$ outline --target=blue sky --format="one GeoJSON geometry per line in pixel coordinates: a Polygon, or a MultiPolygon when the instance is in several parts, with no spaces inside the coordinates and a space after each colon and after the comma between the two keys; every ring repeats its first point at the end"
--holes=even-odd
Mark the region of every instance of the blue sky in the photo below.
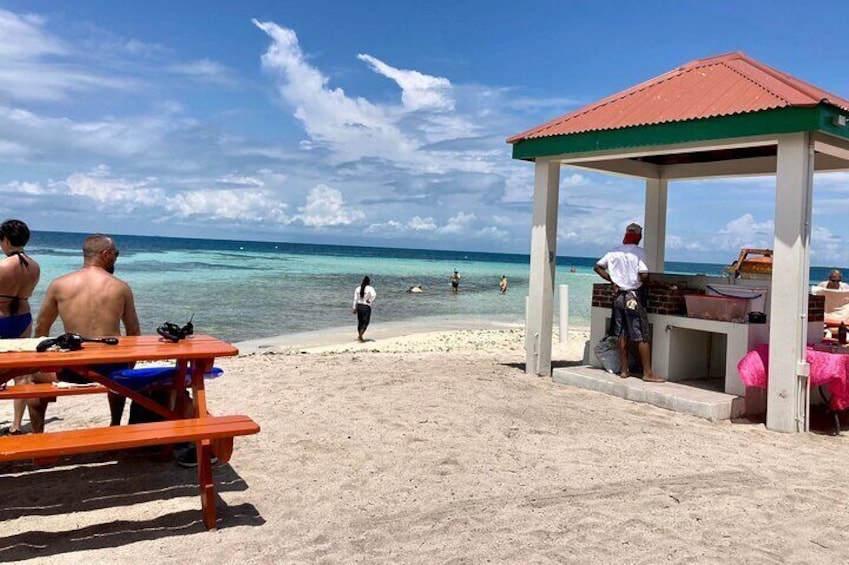
{"type": "MultiPolygon", "coordinates": [[[[2,216],[22,218],[34,229],[527,253],[529,248],[533,165],[510,159],[509,136],[696,59],[736,50],[848,98],[849,4],[842,2],[737,1],[733,2],[405,1],[93,1],[0,1],[0,208],[2,216]]],[[[670,184],[667,259],[729,263],[743,246],[771,247],[775,199],[773,178],[670,184]]],[[[559,255],[597,256],[620,239],[622,226],[643,216],[642,182],[563,168],[558,236],[559,255]]],[[[816,178],[812,264],[827,266],[849,266],[844,235],[849,175],[841,173],[816,178]]]]}

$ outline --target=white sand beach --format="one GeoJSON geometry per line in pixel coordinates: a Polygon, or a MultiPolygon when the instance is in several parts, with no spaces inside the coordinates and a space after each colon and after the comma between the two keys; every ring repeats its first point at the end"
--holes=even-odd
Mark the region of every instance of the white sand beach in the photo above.
{"type": "MultiPolygon", "coordinates": [[[[208,383],[209,404],[214,413],[246,413],[262,425],[261,434],[237,439],[231,464],[217,466],[219,530],[206,533],[201,522],[195,471],[160,462],[150,452],[70,458],[56,467],[36,470],[24,463],[3,464],[0,547],[1,561],[33,560],[42,563],[384,563],[725,563],[730,561],[768,563],[837,563],[849,561],[849,481],[847,436],[769,433],[762,425],[711,422],[525,375],[522,329],[397,330],[383,338],[375,327],[365,344],[353,343],[351,331],[344,342],[266,343],[265,353],[218,361],[226,376],[208,383]]],[[[103,398],[61,398],[49,411],[49,430],[108,420],[103,398]]],[[[587,331],[573,330],[566,345],[555,344],[554,357],[559,363],[580,362],[587,331]]]]}

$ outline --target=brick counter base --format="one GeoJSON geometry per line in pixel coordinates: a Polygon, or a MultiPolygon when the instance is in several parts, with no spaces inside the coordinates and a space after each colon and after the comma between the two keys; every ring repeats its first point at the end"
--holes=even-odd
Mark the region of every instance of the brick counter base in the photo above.
{"type": "MultiPolygon", "coordinates": [[[[670,315],[686,315],[685,294],[704,294],[704,292],[692,289],[678,289],[674,290],[662,287],[650,287],[648,293],[647,313],[670,315]]],[[[612,290],[612,285],[608,283],[597,283],[593,285],[592,302],[592,307],[612,308],[613,299],[612,290]]],[[[824,296],[817,296],[809,295],[808,314],[808,321],[824,321],[824,296]]]]}
{"type": "MultiPolygon", "coordinates": [[[[691,289],[671,289],[663,287],[649,287],[648,294],[647,313],[670,315],[686,315],[685,294],[700,293],[691,289]]],[[[608,283],[598,283],[593,285],[592,307],[612,308],[613,300],[612,285],[608,283]]]]}
{"type": "Polygon", "coordinates": [[[825,304],[825,296],[819,295],[820,296],[808,295],[808,321],[815,321],[824,322],[825,304]]]}

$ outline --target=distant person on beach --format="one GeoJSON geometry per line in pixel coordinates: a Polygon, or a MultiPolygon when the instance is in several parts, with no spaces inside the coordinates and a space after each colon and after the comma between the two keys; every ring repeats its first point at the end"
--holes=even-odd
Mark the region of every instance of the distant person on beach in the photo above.
{"type": "Polygon", "coordinates": [[[408,290],[409,293],[422,293],[423,291],[422,287],[418,284],[413,284],[415,285],[410,286],[408,290]]]}
{"type": "Polygon", "coordinates": [[[616,247],[603,256],[593,268],[603,279],[612,283],[614,295],[613,316],[613,334],[618,337],[618,348],[621,368],[620,377],[629,378],[628,351],[631,342],[636,342],[643,371],[643,380],[647,382],[664,382],[663,378],[652,371],[651,362],[651,347],[649,335],[649,326],[645,305],[643,286],[648,283],[649,274],[644,250],[638,246],[642,237],[642,227],[635,223],[627,225],[622,245],[616,247]]]}
{"type": "Polygon", "coordinates": [[[459,275],[457,270],[455,270],[450,278],[453,293],[457,293],[459,291],[459,287],[461,276],[459,275]]]}
{"type": "Polygon", "coordinates": [[[508,287],[508,283],[506,275],[502,275],[499,285],[501,293],[506,294],[508,287]]]}
{"type": "Polygon", "coordinates": [[[820,282],[817,286],[820,288],[825,288],[835,290],[849,290],[849,284],[842,282],[842,272],[836,269],[830,272],[828,280],[820,282]]]}
{"type": "MultiPolygon", "coordinates": [[[[0,224],[0,247],[6,256],[0,262],[0,339],[30,337],[32,328],[32,315],[28,300],[40,279],[40,266],[23,250],[30,237],[30,230],[24,222],[14,219],[9,219],[0,224]]],[[[11,425],[0,431],[0,435],[20,435],[26,399],[15,399],[13,420],[11,425]]],[[[24,375],[14,379],[15,384],[27,384],[33,382],[33,375],[24,375]]],[[[0,389],[5,386],[6,381],[0,378],[0,389]]]]}
{"type": "MultiPolygon", "coordinates": [[[[87,337],[101,337],[120,336],[122,322],[127,336],[137,336],[141,334],[132,291],[127,283],[113,275],[119,252],[113,238],[102,234],[86,236],[83,246],[84,267],[53,280],[48,288],[36,321],[35,336],[48,336],[57,317],[61,319],[64,332],[80,334],[87,337]]],[[[110,392],[108,396],[110,411],[110,425],[120,425],[126,398],[110,392]]],[[[91,382],[67,368],[57,372],[58,381],[85,383],[91,382]]],[[[31,419],[34,432],[43,432],[46,402],[38,401],[39,416],[31,419]]],[[[90,367],[94,371],[106,375],[130,367],[125,363],[90,367]]]]}
{"type": "Polygon", "coordinates": [[[360,284],[355,289],[352,311],[356,314],[358,319],[358,341],[363,342],[365,341],[363,336],[370,323],[372,305],[376,299],[376,291],[371,285],[370,277],[365,276],[360,284]]]}

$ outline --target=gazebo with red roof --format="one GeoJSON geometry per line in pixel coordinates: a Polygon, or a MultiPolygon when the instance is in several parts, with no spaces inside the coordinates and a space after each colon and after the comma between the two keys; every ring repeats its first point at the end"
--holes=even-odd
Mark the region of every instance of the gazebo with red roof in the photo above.
{"type": "Polygon", "coordinates": [[[559,171],[563,165],[645,179],[645,248],[651,272],[663,272],[668,184],[670,180],[753,175],[777,175],[769,357],[770,377],[767,399],[767,428],[787,432],[807,430],[808,367],[805,358],[813,172],[849,170],[849,102],[738,52],[692,61],[672,71],[509,138],[514,158],[535,162],[535,174],[529,298],[526,333],[526,372],[550,376],[559,171]]]}

